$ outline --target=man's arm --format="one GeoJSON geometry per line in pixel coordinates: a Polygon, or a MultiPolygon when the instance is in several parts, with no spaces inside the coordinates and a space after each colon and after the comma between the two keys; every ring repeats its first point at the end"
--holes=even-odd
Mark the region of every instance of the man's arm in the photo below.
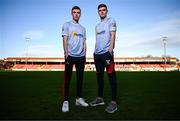
{"type": "Polygon", "coordinates": [[[85,57],[86,55],[87,47],[86,40],[84,42],[84,47],[85,57]]]}
{"type": "Polygon", "coordinates": [[[67,45],[68,37],[67,36],[63,36],[63,42],[64,54],[65,60],[67,58],[68,54],[68,50],[67,45]]]}
{"type": "Polygon", "coordinates": [[[112,54],[113,50],[115,46],[116,32],[115,31],[111,31],[110,34],[110,46],[109,51],[112,56],[112,54]]]}

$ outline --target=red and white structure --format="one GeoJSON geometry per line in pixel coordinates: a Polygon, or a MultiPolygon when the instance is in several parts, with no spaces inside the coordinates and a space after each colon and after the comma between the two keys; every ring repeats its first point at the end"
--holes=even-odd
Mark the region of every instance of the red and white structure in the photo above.
{"type": "MultiPolygon", "coordinates": [[[[180,63],[178,59],[174,57],[166,58],[166,64],[164,64],[164,58],[160,57],[137,57],[135,58],[129,57],[125,58],[115,58],[115,70],[118,71],[166,71],[180,71],[180,63]]],[[[24,70],[31,71],[64,71],[64,58],[33,58],[31,57],[27,58],[15,57],[11,57],[9,58],[1,59],[1,68],[3,64],[6,65],[5,70],[22,71],[26,71],[24,70]]],[[[86,58],[85,72],[86,71],[95,71],[94,59],[92,58],[86,58]]],[[[72,69],[75,71],[75,68],[72,69]]]]}

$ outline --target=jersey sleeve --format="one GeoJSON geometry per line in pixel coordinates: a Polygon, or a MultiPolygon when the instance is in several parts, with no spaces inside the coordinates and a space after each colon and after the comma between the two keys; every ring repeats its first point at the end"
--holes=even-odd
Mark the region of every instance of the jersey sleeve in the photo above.
{"type": "Polygon", "coordinates": [[[116,21],[113,19],[111,19],[110,22],[110,31],[116,31],[117,29],[116,25],[116,21]]]}
{"type": "Polygon", "coordinates": [[[62,38],[64,36],[68,36],[68,24],[66,22],[62,27],[62,38]]]}

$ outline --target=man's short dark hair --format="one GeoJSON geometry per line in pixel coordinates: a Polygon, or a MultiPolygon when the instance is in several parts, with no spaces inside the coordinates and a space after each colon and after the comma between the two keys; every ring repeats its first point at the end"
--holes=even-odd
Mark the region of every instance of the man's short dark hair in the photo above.
{"type": "Polygon", "coordinates": [[[98,11],[101,7],[105,7],[107,10],[107,6],[105,4],[102,4],[98,5],[98,11]]]}
{"type": "Polygon", "coordinates": [[[74,9],[77,9],[81,11],[80,7],[78,6],[74,6],[71,11],[72,13],[74,9]]]}

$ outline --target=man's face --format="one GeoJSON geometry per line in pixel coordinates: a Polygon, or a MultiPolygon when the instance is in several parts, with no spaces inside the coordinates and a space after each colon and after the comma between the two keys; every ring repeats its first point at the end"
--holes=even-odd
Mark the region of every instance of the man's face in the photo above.
{"type": "Polygon", "coordinates": [[[74,9],[72,12],[72,14],[73,20],[78,21],[79,21],[81,13],[82,12],[78,9],[74,9]]]}
{"type": "Polygon", "coordinates": [[[102,7],[98,9],[98,13],[101,19],[104,19],[107,15],[107,11],[106,7],[102,7]]]}

